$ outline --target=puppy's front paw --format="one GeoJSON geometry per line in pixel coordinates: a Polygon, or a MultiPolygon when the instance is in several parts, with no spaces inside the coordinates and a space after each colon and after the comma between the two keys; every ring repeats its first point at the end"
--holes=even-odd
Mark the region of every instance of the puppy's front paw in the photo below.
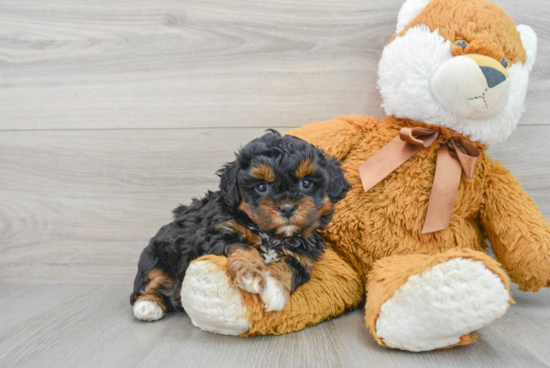
{"type": "Polygon", "coordinates": [[[265,270],[263,263],[263,258],[256,249],[247,248],[243,249],[239,248],[232,250],[228,257],[228,268],[230,273],[233,278],[235,285],[242,289],[251,293],[259,293],[265,286],[266,279],[265,270]]]}
{"type": "Polygon", "coordinates": [[[260,293],[262,289],[264,289],[266,283],[264,274],[262,270],[254,269],[251,268],[242,273],[236,277],[235,276],[235,281],[238,287],[242,289],[251,293],[260,293]]]}
{"type": "Polygon", "coordinates": [[[265,280],[263,274],[259,272],[252,272],[254,273],[247,272],[242,277],[240,281],[241,288],[249,292],[254,293],[260,293],[265,284],[265,280]]]}
{"type": "Polygon", "coordinates": [[[245,259],[237,258],[235,259],[230,259],[229,264],[229,270],[233,278],[236,285],[240,288],[251,293],[259,293],[265,286],[265,271],[257,265],[245,259]]]}
{"type": "Polygon", "coordinates": [[[266,285],[264,289],[260,292],[260,295],[265,304],[264,310],[268,312],[273,311],[279,311],[283,309],[286,304],[288,300],[290,295],[287,289],[277,280],[271,276],[269,271],[266,276],[266,285]]]}

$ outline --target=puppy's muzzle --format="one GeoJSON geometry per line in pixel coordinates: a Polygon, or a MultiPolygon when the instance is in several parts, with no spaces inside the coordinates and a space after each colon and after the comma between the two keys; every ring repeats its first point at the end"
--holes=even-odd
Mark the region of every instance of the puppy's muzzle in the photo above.
{"type": "Polygon", "coordinates": [[[496,60],[486,56],[475,54],[469,54],[451,58],[440,66],[431,79],[431,90],[435,97],[447,108],[462,118],[474,120],[487,120],[500,114],[508,103],[510,92],[509,72],[496,60]]]}
{"type": "Polygon", "coordinates": [[[289,203],[283,203],[285,204],[281,204],[278,208],[280,213],[283,218],[289,219],[295,215],[297,207],[295,204],[289,203]]]}

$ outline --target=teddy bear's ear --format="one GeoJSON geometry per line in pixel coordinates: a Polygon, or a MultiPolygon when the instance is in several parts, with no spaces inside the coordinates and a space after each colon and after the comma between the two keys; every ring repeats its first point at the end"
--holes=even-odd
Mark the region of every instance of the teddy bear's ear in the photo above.
{"type": "Polygon", "coordinates": [[[518,25],[517,28],[520,34],[521,39],[522,43],[527,55],[527,65],[529,66],[529,70],[531,70],[534,64],[536,59],[537,49],[537,36],[533,29],[526,25],[518,25]]]}
{"type": "Polygon", "coordinates": [[[398,16],[398,20],[396,28],[396,33],[400,33],[412,20],[418,16],[421,12],[428,4],[432,0],[407,0],[402,6],[399,12],[398,16]]]}

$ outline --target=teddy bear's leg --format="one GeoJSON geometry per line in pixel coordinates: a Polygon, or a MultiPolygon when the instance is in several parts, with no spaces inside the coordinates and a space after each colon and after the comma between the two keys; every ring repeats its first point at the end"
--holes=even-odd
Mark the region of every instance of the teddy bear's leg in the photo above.
{"type": "Polygon", "coordinates": [[[466,249],[455,249],[434,256],[420,255],[390,256],[377,262],[368,276],[366,313],[366,323],[377,342],[384,346],[411,351],[425,351],[469,344],[475,341],[475,331],[503,315],[513,301],[510,294],[508,278],[497,262],[484,253],[466,249]]]}
{"type": "Polygon", "coordinates": [[[296,331],[342,314],[345,310],[355,308],[363,299],[364,285],[359,275],[346,263],[337,256],[332,250],[328,249],[321,260],[316,263],[312,271],[310,280],[293,292],[282,311],[266,312],[260,295],[249,293],[233,285],[227,266],[227,258],[220,256],[204,256],[193,262],[187,270],[182,286],[182,304],[194,325],[204,330],[223,334],[248,336],[253,335],[280,334],[296,331]]]}

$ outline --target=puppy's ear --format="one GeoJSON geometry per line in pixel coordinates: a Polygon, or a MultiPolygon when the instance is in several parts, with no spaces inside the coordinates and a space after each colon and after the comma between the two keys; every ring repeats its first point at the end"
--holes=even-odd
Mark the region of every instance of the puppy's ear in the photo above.
{"type": "Polygon", "coordinates": [[[277,130],[270,128],[271,129],[266,129],[266,134],[265,132],[264,136],[269,135],[273,135],[279,137],[281,137],[281,135],[277,130]]]}
{"type": "Polygon", "coordinates": [[[329,181],[327,193],[332,203],[336,203],[341,199],[345,198],[347,191],[352,187],[347,181],[344,176],[344,171],[339,165],[340,161],[336,160],[336,159],[329,156],[325,156],[326,162],[326,169],[329,176],[329,181]]]}
{"type": "Polygon", "coordinates": [[[225,201],[229,206],[234,207],[238,206],[241,201],[241,197],[238,186],[238,181],[239,165],[237,161],[234,161],[227,164],[221,169],[216,174],[221,178],[220,183],[220,191],[224,197],[225,201]]]}

